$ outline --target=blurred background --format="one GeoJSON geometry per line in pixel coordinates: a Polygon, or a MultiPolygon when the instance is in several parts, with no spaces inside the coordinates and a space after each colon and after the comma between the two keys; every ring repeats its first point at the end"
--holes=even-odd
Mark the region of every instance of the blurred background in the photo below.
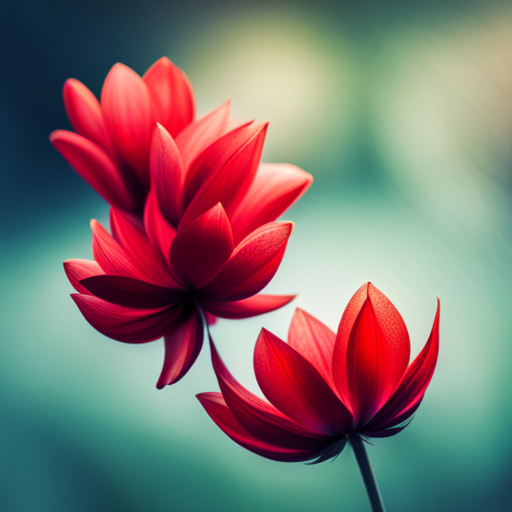
{"type": "Polygon", "coordinates": [[[299,511],[370,510],[351,449],[346,449],[335,462],[314,466],[271,462],[234,444],[213,424],[193,395],[218,389],[205,347],[196,365],[181,382],[160,392],[154,389],[163,358],[163,341],[132,347],[105,338],[87,324],[68,295],[72,290],[61,267],[63,259],[91,257],[89,219],[107,220],[107,206],[48,143],[48,133],[57,128],[69,129],[60,91],[68,76],[81,80],[99,96],[105,75],[117,60],[142,73],[163,54],[187,71],[195,89],[199,115],[230,98],[235,116],[271,121],[263,161],[294,162],[315,176],[313,187],[284,217],[297,223],[286,256],[268,291],[301,294],[292,304],[272,314],[245,321],[221,321],[211,330],[224,359],[240,382],[257,391],[252,366],[253,344],[262,325],[284,338],[295,306],[303,307],[335,330],[348,299],[363,282],[370,280],[395,303],[410,330],[413,358],[426,342],[434,316],[437,295],[442,300],[441,345],[438,367],[424,401],[410,427],[397,437],[379,440],[368,450],[389,511],[506,511],[512,501],[512,401],[512,294],[512,6],[510,2],[445,0],[338,2],[162,2],[73,2],[55,1],[9,3],[0,6],[1,258],[0,387],[0,503],[6,512],[133,511],[299,511]]]}

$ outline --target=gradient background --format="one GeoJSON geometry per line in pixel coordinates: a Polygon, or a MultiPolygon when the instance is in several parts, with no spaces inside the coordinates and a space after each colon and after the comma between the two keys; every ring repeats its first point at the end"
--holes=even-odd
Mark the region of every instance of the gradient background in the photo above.
{"type": "Polygon", "coordinates": [[[442,304],[440,357],[434,379],[412,425],[397,437],[377,441],[369,451],[389,511],[509,511],[512,500],[511,440],[512,280],[512,6],[510,2],[445,0],[338,2],[207,2],[73,3],[55,0],[0,6],[1,253],[0,392],[0,504],[7,512],[156,511],[368,511],[366,496],[350,448],[333,463],[312,466],[272,462],[252,454],[229,440],[210,420],[193,395],[218,389],[205,347],[196,365],[180,383],[159,392],[155,388],[163,357],[163,342],[131,347],[103,337],[85,322],[68,295],[72,290],[61,267],[66,258],[91,256],[89,218],[107,219],[107,207],[47,142],[50,130],[69,127],[60,97],[65,78],[78,77],[98,95],[109,68],[118,60],[142,73],[163,54],[187,71],[196,91],[199,115],[230,98],[235,116],[271,121],[263,161],[293,162],[315,175],[314,187],[284,217],[297,223],[285,259],[269,290],[278,293],[301,292],[293,304],[277,312],[246,321],[220,321],[212,333],[228,366],[245,385],[256,391],[252,367],[253,346],[262,324],[284,338],[295,306],[301,306],[335,329],[347,300],[363,282],[370,280],[394,302],[408,324],[414,357],[428,338],[438,294],[442,304]]]}

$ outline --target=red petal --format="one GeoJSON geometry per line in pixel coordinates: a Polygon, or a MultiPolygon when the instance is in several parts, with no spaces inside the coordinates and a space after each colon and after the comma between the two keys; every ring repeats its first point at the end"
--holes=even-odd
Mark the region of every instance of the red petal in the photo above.
{"type": "Polygon", "coordinates": [[[257,170],[268,125],[257,125],[253,124],[234,130],[210,146],[192,165],[187,175],[184,192],[184,213],[180,223],[185,224],[216,204],[220,201],[227,212],[230,216],[249,189],[257,170]]]}
{"type": "Polygon", "coordinates": [[[101,105],[106,127],[113,143],[125,163],[134,170],[140,182],[145,188],[149,188],[149,152],[151,137],[155,122],[150,94],[146,85],[138,74],[123,64],[118,63],[113,66],[105,80],[101,96],[101,105]]]}
{"type": "Polygon", "coordinates": [[[147,283],[136,279],[121,276],[105,275],[98,275],[80,280],[80,282],[90,293],[101,299],[123,307],[138,309],[151,309],[169,307],[175,304],[181,299],[183,299],[183,294],[177,291],[147,283]]]}
{"type": "Polygon", "coordinates": [[[318,451],[314,450],[287,449],[263,442],[250,434],[243,428],[226,405],[220,393],[202,393],[196,396],[211,418],[224,433],[239,445],[257,454],[272,460],[287,462],[297,462],[309,460],[315,457],[318,451]]]}
{"type": "Polygon", "coordinates": [[[421,352],[409,366],[406,371],[397,389],[371,422],[370,426],[374,429],[387,427],[398,424],[403,421],[414,412],[421,401],[433,375],[437,361],[439,346],[439,333],[440,303],[438,299],[437,310],[432,329],[428,340],[421,352]]]}
{"type": "Polygon", "coordinates": [[[271,404],[251,393],[237,382],[222,362],[212,342],[211,343],[212,361],[221,391],[228,407],[240,423],[248,432],[261,440],[284,448],[311,449],[321,450],[330,440],[328,437],[320,435],[314,431],[308,430],[287,417],[271,404]]]}
{"type": "Polygon", "coordinates": [[[319,455],[318,459],[305,464],[310,465],[315,465],[326,461],[333,458],[332,463],[338,455],[342,452],[346,445],[348,440],[348,436],[343,437],[338,439],[331,444],[324,448],[318,455],[319,455]]]}
{"type": "Polygon", "coordinates": [[[205,317],[206,322],[208,326],[215,325],[217,322],[218,318],[212,314],[207,311],[204,311],[205,317]]]}
{"type": "Polygon", "coordinates": [[[171,266],[175,274],[184,284],[195,288],[199,288],[212,280],[233,253],[233,242],[230,224],[222,205],[220,203],[178,230],[176,237],[171,247],[170,256],[171,266]]]}
{"type": "Polygon", "coordinates": [[[384,438],[393,436],[399,433],[407,427],[410,423],[409,421],[408,423],[399,427],[391,428],[386,429],[382,430],[371,431],[367,432],[365,431],[362,433],[364,436],[376,438],[384,438]]]}
{"type": "Polygon", "coordinates": [[[79,282],[80,280],[97,275],[104,275],[104,272],[97,262],[88,260],[78,259],[71,259],[64,262],[64,270],[71,284],[77,292],[90,295],[90,292],[83,286],[79,282]]]}
{"type": "Polygon", "coordinates": [[[144,280],[145,276],[134,264],[125,251],[96,220],[91,220],[91,228],[93,232],[92,249],[94,258],[98,263],[106,274],[113,275],[118,275],[128,277],[132,277],[136,279],[144,280]]]}
{"type": "Polygon", "coordinates": [[[168,221],[174,226],[178,225],[180,214],[180,200],[184,179],[184,172],[180,154],[178,149],[173,139],[162,125],[157,124],[153,134],[150,158],[151,177],[160,207],[162,212],[168,221]]]}
{"type": "Polygon", "coordinates": [[[100,104],[95,96],[86,86],[76,79],[68,79],[65,83],[63,89],[63,97],[66,110],[69,119],[73,127],[78,133],[94,142],[104,149],[108,153],[112,153],[113,148],[109,139],[107,133],[104,123],[100,104]]]}
{"type": "Polygon", "coordinates": [[[176,142],[182,158],[184,169],[188,169],[190,165],[200,153],[208,147],[224,133],[229,121],[229,112],[230,106],[229,101],[223,104],[197,121],[188,125],[176,138],[176,142]]]}
{"type": "Polygon", "coordinates": [[[352,416],[327,383],[313,366],[301,355],[294,349],[263,328],[257,341],[254,356],[254,362],[256,377],[261,389],[270,402],[286,415],[308,428],[320,433],[331,435],[342,435],[350,431],[352,427],[352,416]]]}
{"type": "Polygon", "coordinates": [[[62,130],[56,130],[50,136],[50,141],[54,146],[81,177],[91,185],[108,203],[128,211],[135,210],[138,206],[136,200],[131,196],[126,183],[121,175],[117,166],[106,152],[95,143],[78,134],[62,130]]]}
{"type": "Polygon", "coordinates": [[[339,325],[333,360],[333,373],[334,381],[342,396],[349,396],[352,410],[360,426],[365,424],[390,397],[406,370],[410,354],[410,345],[408,333],[402,318],[391,302],[369,282],[356,293],[349,303],[339,325]]]}
{"type": "Polygon", "coordinates": [[[345,309],[338,327],[337,338],[333,355],[333,380],[339,394],[346,405],[350,405],[350,397],[348,389],[346,361],[346,353],[348,342],[352,328],[367,298],[367,291],[368,283],[365,284],[359,288],[350,300],[345,309]]]}
{"type": "Polygon", "coordinates": [[[157,388],[161,389],[167,385],[173,384],[180,380],[188,371],[199,355],[203,342],[204,326],[200,315],[195,308],[190,313],[182,315],[175,321],[164,337],[165,345],[165,354],[164,363],[161,374],[157,383],[157,388]]]}
{"type": "MultiPolygon", "coordinates": [[[[405,409],[404,411],[396,416],[380,415],[380,411],[368,424],[364,426],[362,430],[370,432],[368,435],[372,435],[371,432],[381,430],[386,430],[401,424],[407,421],[409,424],[412,420],[412,417],[419,407],[424,397],[424,394],[414,400],[414,405],[405,409]],[[383,416],[388,416],[387,419],[383,416]]],[[[381,411],[385,409],[385,405],[381,411]]]]}
{"type": "Polygon", "coordinates": [[[193,120],[195,112],[195,104],[192,86],[185,74],[166,57],[162,57],[149,68],[144,75],[143,79],[149,89],[153,102],[155,108],[156,120],[160,123],[175,137],[193,120]]]}
{"type": "Polygon", "coordinates": [[[253,232],[236,247],[231,257],[226,264],[213,280],[197,294],[200,299],[220,301],[234,301],[241,300],[256,294],[269,283],[278,268],[284,254],[287,242],[293,228],[293,223],[270,223],[253,232]]]}
{"type": "Polygon", "coordinates": [[[129,343],[144,343],[160,338],[169,327],[180,312],[180,308],[171,309],[167,308],[152,309],[146,310],[125,308],[89,295],[72,294],[72,297],[87,321],[96,329],[103,334],[118,341],[129,343]]]}
{"type": "Polygon", "coordinates": [[[207,311],[220,318],[237,319],[248,318],[270,312],[286,305],[294,299],[296,295],[275,295],[259,294],[252,297],[239,301],[229,302],[213,302],[201,301],[202,307],[207,311]]]}
{"type": "Polygon", "coordinates": [[[259,226],[275,220],[298,199],[309,188],[314,178],[308,173],[295,166],[288,164],[261,164],[247,193],[231,217],[231,223],[236,243],[242,239],[259,226]]]}
{"type": "Polygon", "coordinates": [[[169,254],[171,245],[176,235],[176,230],[166,221],[161,212],[156,198],[156,194],[153,187],[152,187],[148,196],[145,207],[144,218],[145,229],[149,239],[154,249],[160,253],[161,259],[169,266],[169,254]]]}
{"type": "Polygon", "coordinates": [[[154,249],[145,233],[127,215],[120,211],[112,208],[110,213],[111,227],[114,238],[118,241],[128,256],[135,266],[146,278],[150,282],[157,285],[173,288],[180,288],[171,275],[166,261],[161,256],[158,250],[154,249]]]}
{"type": "Polygon", "coordinates": [[[300,309],[296,309],[290,327],[288,335],[288,344],[292,347],[310,362],[322,376],[329,385],[334,388],[332,376],[332,362],[334,345],[336,336],[333,331],[311,315],[300,309]]]}

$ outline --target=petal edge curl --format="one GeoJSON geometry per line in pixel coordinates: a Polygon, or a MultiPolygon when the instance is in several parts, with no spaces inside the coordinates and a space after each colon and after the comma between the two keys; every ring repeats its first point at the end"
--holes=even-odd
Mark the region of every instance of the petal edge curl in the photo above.
{"type": "Polygon", "coordinates": [[[210,417],[224,433],[239,445],[256,454],[272,460],[284,462],[300,462],[309,460],[316,457],[317,451],[279,448],[273,445],[260,441],[246,431],[239,423],[226,405],[220,393],[202,393],[196,396],[210,417]]]}

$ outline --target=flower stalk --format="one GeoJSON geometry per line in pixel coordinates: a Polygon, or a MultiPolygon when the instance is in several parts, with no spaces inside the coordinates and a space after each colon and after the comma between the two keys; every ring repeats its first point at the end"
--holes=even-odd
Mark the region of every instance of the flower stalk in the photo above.
{"type": "Polygon", "coordinates": [[[385,512],[385,510],[381,494],[374,474],[371,467],[364,443],[360,436],[355,434],[349,436],[349,440],[353,448],[356,459],[365,485],[371,506],[373,512],[385,512]]]}

